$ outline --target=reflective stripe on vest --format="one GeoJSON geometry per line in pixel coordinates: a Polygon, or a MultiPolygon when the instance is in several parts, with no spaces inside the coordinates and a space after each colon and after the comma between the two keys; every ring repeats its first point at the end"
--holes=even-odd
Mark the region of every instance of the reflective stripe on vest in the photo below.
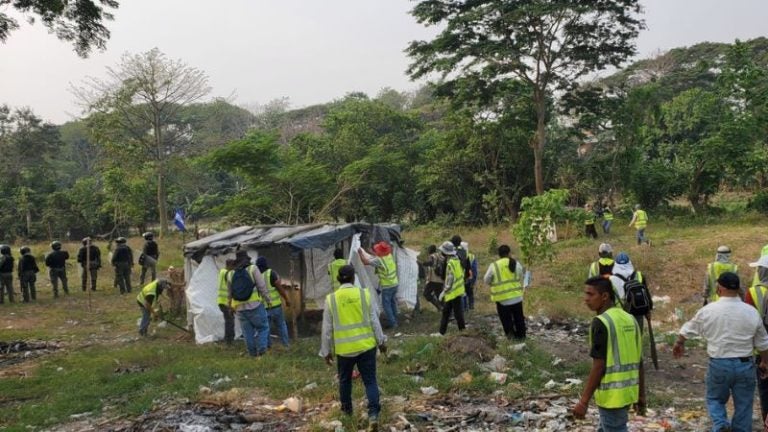
{"type": "Polygon", "coordinates": [[[334,352],[338,355],[347,355],[366,351],[376,346],[376,341],[370,318],[371,314],[370,292],[363,288],[350,287],[341,289],[327,295],[326,299],[333,321],[333,332],[334,352]]]}
{"type": "Polygon", "coordinates": [[[708,278],[709,302],[713,302],[718,300],[719,296],[716,289],[717,285],[717,280],[722,273],[729,272],[738,273],[738,266],[731,263],[714,262],[709,264],[707,268],[708,278]]]}
{"type": "Polygon", "coordinates": [[[585,225],[593,225],[595,221],[595,217],[594,213],[590,212],[588,212],[585,221],[585,225]]]}
{"type": "Polygon", "coordinates": [[[609,266],[613,266],[615,262],[612,258],[605,258],[601,257],[596,261],[591,264],[588,274],[588,278],[601,275],[600,268],[601,266],[605,267],[609,266]]]}
{"type": "Polygon", "coordinates": [[[450,272],[453,276],[453,283],[449,290],[447,290],[443,301],[448,302],[460,296],[464,295],[465,291],[464,278],[464,270],[459,259],[454,256],[449,258],[448,257],[446,275],[450,272]]]}
{"type": "Polygon", "coordinates": [[[608,221],[612,221],[614,218],[614,217],[611,211],[609,211],[605,210],[603,213],[604,220],[608,221]]]}
{"type": "Polygon", "coordinates": [[[635,228],[637,229],[641,229],[646,228],[648,219],[647,217],[647,213],[643,210],[637,210],[636,213],[635,224],[635,228]]]}
{"type": "Polygon", "coordinates": [[[380,281],[380,288],[386,288],[393,287],[398,285],[397,268],[391,253],[383,257],[379,257],[380,262],[382,263],[382,267],[376,267],[375,272],[379,277],[380,281]]]}
{"type": "Polygon", "coordinates": [[[510,258],[501,258],[493,263],[493,281],[490,288],[492,302],[500,302],[517,298],[522,297],[522,288],[517,273],[509,270],[510,258]]]}
{"type": "MultiPolygon", "coordinates": [[[[249,299],[244,301],[239,301],[232,298],[232,307],[235,308],[240,305],[243,304],[255,302],[263,302],[262,298],[259,292],[257,287],[255,285],[255,281],[253,277],[253,272],[256,266],[252,264],[247,267],[248,276],[254,284],[253,292],[249,299]]],[[[231,283],[234,272],[234,270],[229,270],[226,276],[228,285],[228,287],[231,283]]]]}
{"type": "Polygon", "coordinates": [[[272,269],[267,269],[263,274],[268,291],[270,295],[271,307],[279,306],[282,304],[280,295],[277,289],[272,285],[271,280],[272,269]]]}
{"type": "Polygon", "coordinates": [[[144,306],[146,302],[146,297],[151,295],[157,300],[157,292],[156,294],[158,282],[159,281],[155,280],[142,288],[137,295],[137,299],[138,303],[144,306]]]}
{"type": "Polygon", "coordinates": [[[218,277],[218,288],[217,303],[221,305],[227,305],[228,301],[228,289],[226,277],[228,270],[226,269],[220,269],[218,277]]]}
{"type": "Polygon", "coordinates": [[[338,281],[338,271],[342,266],[346,265],[346,261],[342,259],[336,259],[329,264],[328,269],[329,276],[331,280],[332,290],[337,290],[341,286],[341,282],[338,281]]]}
{"type": "Polygon", "coordinates": [[[641,357],[641,345],[639,328],[636,319],[618,307],[612,307],[597,317],[605,326],[608,332],[608,339],[605,372],[595,393],[595,401],[598,406],[604,408],[622,408],[638,401],[639,393],[639,372],[641,357]]]}
{"type": "Polygon", "coordinates": [[[758,284],[753,286],[749,289],[754,305],[757,310],[759,315],[762,320],[763,314],[763,302],[768,289],[765,285],[758,284]]]}

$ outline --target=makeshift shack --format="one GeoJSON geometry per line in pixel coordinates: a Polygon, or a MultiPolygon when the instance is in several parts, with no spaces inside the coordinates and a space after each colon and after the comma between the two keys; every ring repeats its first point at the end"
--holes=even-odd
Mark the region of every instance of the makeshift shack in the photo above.
{"type": "Polygon", "coordinates": [[[386,240],[391,242],[398,267],[399,288],[398,301],[411,309],[416,303],[418,270],[416,259],[417,252],[402,247],[399,226],[394,224],[378,224],[352,223],[346,224],[278,225],[260,226],[241,226],[188,243],[184,245],[187,310],[188,322],[194,330],[196,343],[205,343],[223,339],[223,318],[217,304],[218,275],[220,269],[224,268],[226,259],[233,258],[238,249],[247,250],[253,261],[259,256],[266,257],[271,268],[278,272],[283,283],[299,291],[300,304],[291,306],[300,315],[308,307],[322,307],[326,295],[332,290],[327,266],[333,259],[334,248],[342,248],[350,263],[355,266],[362,286],[376,288],[378,281],[370,267],[363,266],[353,248],[360,243],[367,251],[377,241],[386,240]]]}

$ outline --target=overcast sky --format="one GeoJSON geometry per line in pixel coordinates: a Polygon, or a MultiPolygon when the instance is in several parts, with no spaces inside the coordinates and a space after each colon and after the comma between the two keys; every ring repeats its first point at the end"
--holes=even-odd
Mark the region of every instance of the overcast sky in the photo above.
{"type": "MultiPolygon", "coordinates": [[[[262,104],[276,98],[287,97],[294,108],[330,101],[352,91],[362,91],[373,96],[383,87],[412,91],[420,84],[409,81],[404,72],[409,62],[403,51],[410,40],[430,38],[434,31],[418,25],[408,12],[415,4],[409,0],[122,0],[114,21],[106,23],[112,32],[106,52],[95,52],[87,59],[78,58],[69,45],[48,34],[40,24],[30,25],[22,22],[22,29],[12,33],[5,45],[0,44],[0,102],[16,107],[28,106],[45,119],[58,123],[72,119],[81,113],[68,90],[70,83],[79,83],[85,75],[102,76],[106,66],[115,65],[124,52],[138,53],[157,47],[171,58],[179,59],[206,72],[213,88],[211,96],[231,98],[238,105],[262,104]]],[[[768,0],[642,0],[647,26],[637,41],[640,59],[659,51],[704,41],[723,42],[765,36],[768,31],[768,0]]]]}

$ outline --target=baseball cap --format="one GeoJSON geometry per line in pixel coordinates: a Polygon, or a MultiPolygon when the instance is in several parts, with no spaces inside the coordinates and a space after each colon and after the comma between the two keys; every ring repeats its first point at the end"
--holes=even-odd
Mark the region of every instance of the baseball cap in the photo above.
{"type": "Polygon", "coordinates": [[[739,277],[735,273],[729,272],[724,272],[718,277],[717,282],[722,286],[728,289],[733,290],[738,290],[740,286],[739,277]]]}
{"type": "Polygon", "coordinates": [[[606,243],[603,243],[599,245],[598,252],[601,253],[611,253],[613,252],[612,247],[610,244],[606,243]]]}
{"type": "Polygon", "coordinates": [[[630,259],[628,255],[624,252],[620,252],[614,261],[618,264],[625,264],[629,263],[630,259]]]}

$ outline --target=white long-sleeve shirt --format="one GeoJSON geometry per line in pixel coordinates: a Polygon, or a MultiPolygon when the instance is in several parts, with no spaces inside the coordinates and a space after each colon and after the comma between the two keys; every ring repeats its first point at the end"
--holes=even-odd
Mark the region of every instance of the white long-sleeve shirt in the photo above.
{"type": "Polygon", "coordinates": [[[678,333],[687,339],[698,336],[705,339],[707,343],[707,352],[710,358],[731,358],[752,356],[754,347],[761,351],[768,350],[768,334],[763,325],[762,320],[755,308],[745,303],[738,297],[720,297],[718,300],[701,308],[692,319],[684,324],[678,333]]]}
{"type": "MultiPolygon", "coordinates": [[[[330,304],[326,303],[323,313],[323,318],[321,338],[321,348],[319,353],[320,357],[324,357],[333,352],[333,321],[330,309],[330,304]]],[[[378,316],[378,308],[375,300],[371,299],[371,306],[369,309],[370,319],[377,345],[381,345],[385,343],[387,338],[382,329],[378,316]]],[[[349,288],[360,289],[352,284],[347,283],[340,286],[339,290],[349,288]]],[[[344,357],[354,357],[362,353],[361,352],[344,355],[344,357]]]]}

